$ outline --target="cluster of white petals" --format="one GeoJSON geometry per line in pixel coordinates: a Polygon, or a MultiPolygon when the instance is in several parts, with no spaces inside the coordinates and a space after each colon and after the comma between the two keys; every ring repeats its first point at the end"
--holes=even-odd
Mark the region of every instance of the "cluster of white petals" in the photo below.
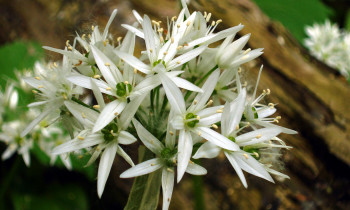
{"type": "MultiPolygon", "coordinates": [[[[147,15],[142,16],[133,11],[136,21],[131,25],[122,24],[128,31],[124,38],[120,38],[116,41],[107,33],[118,11],[114,10],[103,32],[93,25],[91,34],[77,35],[72,45],[68,40],[64,49],[44,48],[63,55],[62,62],[35,65],[34,76],[25,78],[25,82],[33,88],[37,101],[28,106],[41,109],[41,113],[37,115],[29,125],[21,130],[21,134],[5,133],[9,130],[4,128],[0,137],[10,142],[24,139],[39,126],[45,124],[45,135],[52,133],[63,134],[48,125],[61,121],[73,139],[49,144],[43,147],[55,147],[52,152],[53,157],[75,153],[88,153],[92,155],[87,166],[99,159],[97,186],[97,194],[101,197],[114,160],[117,153],[132,167],[120,175],[121,178],[135,177],[161,170],[162,176],[161,181],[163,192],[163,209],[168,209],[175,181],[180,182],[185,173],[196,175],[203,175],[207,173],[206,169],[191,160],[202,158],[214,158],[223,152],[246,188],[247,184],[243,171],[273,182],[272,174],[286,178],[287,176],[278,171],[275,163],[280,161],[280,149],[290,149],[277,136],[282,133],[295,134],[295,131],[276,125],[281,117],[271,117],[276,111],[275,104],[271,103],[264,104],[265,96],[270,95],[270,89],[265,90],[257,97],[257,87],[251,91],[246,89],[247,85],[241,83],[242,65],[261,55],[263,49],[245,48],[251,34],[236,38],[236,34],[244,27],[240,25],[217,32],[216,27],[222,20],[212,20],[211,14],[196,12],[190,13],[183,0],[183,8],[178,16],[170,18],[166,23],[150,19],[147,15]],[[153,157],[135,165],[131,157],[126,152],[125,147],[136,142],[146,147],[153,157]],[[134,52],[137,38],[146,45],[139,57],[134,52]],[[14,140],[7,137],[15,135],[14,140]]],[[[70,168],[69,162],[65,165],[70,168]]]]}
{"type": "Polygon", "coordinates": [[[329,20],[326,20],[324,24],[317,24],[317,23],[312,26],[307,26],[305,29],[306,33],[309,37],[304,40],[305,45],[310,51],[313,56],[339,71],[344,77],[348,79],[350,74],[350,32],[344,31],[339,28],[336,24],[332,24],[329,20]]]}

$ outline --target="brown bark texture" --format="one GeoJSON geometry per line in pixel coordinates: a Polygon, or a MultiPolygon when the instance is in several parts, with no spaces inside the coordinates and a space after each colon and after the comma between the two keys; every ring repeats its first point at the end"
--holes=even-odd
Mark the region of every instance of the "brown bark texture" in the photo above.
{"type": "MultiPolygon", "coordinates": [[[[268,183],[255,177],[247,175],[249,188],[245,189],[226,159],[201,161],[208,170],[208,175],[203,177],[205,204],[207,209],[350,209],[350,85],[335,70],[316,60],[304,49],[280,23],[271,20],[250,0],[192,0],[189,9],[210,12],[214,20],[222,19],[224,21],[218,26],[220,30],[242,23],[245,27],[237,36],[252,33],[248,44],[252,49],[264,47],[264,54],[254,62],[245,66],[248,71],[245,79],[254,86],[260,64],[265,65],[258,90],[269,88],[272,92],[266,101],[277,103],[278,115],[283,116],[280,124],[298,131],[298,135],[284,135],[280,136],[294,149],[284,152],[285,171],[291,178],[290,180],[278,181],[274,184],[268,183]]],[[[113,8],[118,8],[118,15],[111,27],[111,33],[116,37],[125,34],[125,29],[120,27],[121,22],[130,24],[135,21],[131,13],[132,8],[143,14],[148,14],[152,18],[166,22],[166,16],[175,16],[180,8],[178,1],[170,0],[159,1],[155,0],[107,1],[77,0],[73,1],[59,0],[55,1],[43,0],[34,0],[28,1],[14,0],[12,1],[0,1],[1,22],[0,44],[20,39],[35,40],[44,45],[63,48],[66,39],[72,40],[75,31],[82,33],[94,24],[104,26],[113,8]]],[[[194,209],[191,177],[187,176],[180,184],[175,186],[171,209],[194,209]]],[[[115,166],[109,182],[114,185],[107,188],[118,188],[127,195],[130,186],[118,178],[122,168],[115,166]]],[[[60,58],[53,53],[50,58],[60,58]]]]}

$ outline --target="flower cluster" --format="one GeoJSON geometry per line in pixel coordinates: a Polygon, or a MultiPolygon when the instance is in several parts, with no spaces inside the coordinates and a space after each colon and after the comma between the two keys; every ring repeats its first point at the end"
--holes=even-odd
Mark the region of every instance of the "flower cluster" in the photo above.
{"type": "Polygon", "coordinates": [[[345,78],[349,78],[350,70],[350,65],[349,67],[350,59],[350,32],[342,31],[336,24],[332,24],[329,20],[326,20],[324,24],[315,24],[312,26],[308,26],[304,29],[309,37],[304,40],[305,45],[316,58],[324,62],[330,66],[338,70],[345,78]]]}
{"type": "MultiPolygon", "coordinates": [[[[289,178],[277,170],[281,148],[289,148],[277,136],[282,133],[295,134],[295,131],[276,125],[281,117],[271,117],[276,112],[275,103],[264,103],[264,97],[270,94],[270,89],[265,90],[257,97],[257,84],[251,94],[247,89],[247,84],[241,82],[242,65],[263,54],[262,49],[244,49],[250,34],[235,39],[236,35],[244,26],[240,25],[218,32],[215,29],[222,20],[211,20],[211,14],[196,12],[190,13],[183,1],[183,8],[178,16],[170,18],[165,24],[160,21],[152,20],[145,14],[142,18],[136,11],[132,11],[137,21],[132,25],[121,25],[128,30],[124,38],[118,38],[115,42],[108,32],[110,26],[118,11],[114,10],[103,32],[93,25],[91,34],[77,35],[72,45],[67,40],[65,49],[43,48],[62,54],[63,58],[62,62],[36,66],[35,76],[24,79],[33,89],[38,101],[29,105],[33,107],[41,107],[41,112],[21,133],[19,138],[23,138],[40,124],[50,125],[54,122],[61,121],[72,137],[69,141],[63,142],[53,149],[52,155],[69,154],[73,152],[84,152],[92,154],[87,166],[99,159],[97,186],[97,194],[101,197],[114,160],[117,153],[132,167],[121,174],[121,178],[135,177],[161,170],[161,180],[163,192],[163,209],[168,209],[175,181],[180,182],[185,172],[195,175],[203,175],[207,173],[206,169],[191,160],[202,158],[214,158],[223,152],[246,188],[247,184],[243,171],[273,182],[271,174],[289,178]],[[136,142],[143,144],[154,156],[136,165],[123,148],[136,142]],[[134,52],[136,38],[144,41],[146,47],[137,58],[134,52]]],[[[259,72],[259,80],[262,68],[259,72]]]]}

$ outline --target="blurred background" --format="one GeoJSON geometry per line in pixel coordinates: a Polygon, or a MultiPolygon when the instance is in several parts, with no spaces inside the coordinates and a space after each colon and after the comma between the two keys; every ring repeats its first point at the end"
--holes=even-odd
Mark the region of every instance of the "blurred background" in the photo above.
{"type": "MultiPolygon", "coordinates": [[[[208,175],[201,178],[186,176],[182,182],[175,187],[170,209],[350,209],[350,88],[348,83],[336,70],[313,58],[303,46],[303,41],[306,37],[305,26],[317,23],[324,23],[327,18],[345,30],[350,30],[350,0],[222,0],[218,1],[192,0],[189,9],[211,12],[214,19],[223,19],[220,30],[241,23],[246,26],[239,36],[252,32],[248,45],[253,48],[265,48],[265,53],[257,61],[246,66],[249,70],[246,76],[254,85],[259,66],[264,63],[264,69],[260,89],[270,88],[272,93],[268,100],[279,104],[277,107],[282,118],[281,125],[297,130],[300,134],[292,136],[280,136],[294,149],[284,152],[283,157],[285,164],[284,173],[290,176],[290,180],[276,180],[276,184],[272,184],[247,174],[249,189],[244,189],[230,164],[224,158],[217,161],[201,161],[208,170],[208,175]],[[195,189],[201,189],[203,197],[196,198],[195,189]]],[[[123,23],[132,24],[135,20],[131,12],[133,8],[141,14],[147,14],[155,19],[165,21],[167,16],[172,17],[180,11],[180,3],[175,0],[144,1],[140,0],[14,0],[10,1],[0,0],[0,83],[3,91],[8,80],[15,80],[14,70],[31,69],[37,60],[60,59],[60,55],[42,50],[42,45],[63,49],[67,40],[73,40],[77,31],[80,35],[90,29],[92,24],[104,27],[113,9],[118,8],[117,16],[110,28],[110,33],[115,37],[123,36],[127,31],[119,26],[123,23]]],[[[67,171],[60,162],[56,167],[49,167],[49,159],[34,146],[30,168],[26,167],[21,157],[17,155],[0,163],[0,209],[51,209],[124,209],[133,179],[120,179],[119,174],[129,167],[124,161],[116,159],[107,183],[102,199],[98,199],[96,189],[96,164],[86,168],[82,167],[88,160],[77,158],[73,160],[73,171],[67,171]]],[[[14,119],[20,111],[25,110],[29,99],[26,94],[20,93],[19,110],[11,114],[14,119]]],[[[132,154],[134,161],[137,157],[135,145],[126,151],[132,154]]],[[[7,145],[0,143],[0,154],[4,151],[7,145]]],[[[138,43],[138,50],[143,46],[138,43]]]]}

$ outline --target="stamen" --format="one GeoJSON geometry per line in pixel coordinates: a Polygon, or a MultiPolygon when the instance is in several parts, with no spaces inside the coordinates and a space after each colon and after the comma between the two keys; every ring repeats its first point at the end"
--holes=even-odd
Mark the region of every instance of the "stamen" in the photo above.
{"type": "Polygon", "coordinates": [[[44,88],[44,86],[43,85],[39,85],[38,88],[44,88]]]}
{"type": "Polygon", "coordinates": [[[125,83],[126,85],[130,83],[128,81],[124,81],[124,85],[125,83]]]}
{"type": "Polygon", "coordinates": [[[267,91],[266,95],[269,95],[271,93],[270,89],[267,89],[267,91]]]}
{"type": "Polygon", "coordinates": [[[259,134],[255,137],[258,139],[262,137],[262,134],[259,134]]]}
{"type": "Polygon", "coordinates": [[[200,120],[200,116],[197,116],[196,119],[199,120],[200,120]]]}
{"type": "Polygon", "coordinates": [[[250,57],[248,56],[250,55],[245,55],[241,57],[240,60],[244,60],[250,57]]]}
{"type": "Polygon", "coordinates": [[[106,62],[105,65],[106,66],[110,66],[110,63],[106,62]]]}
{"type": "Polygon", "coordinates": [[[162,54],[167,55],[169,53],[166,51],[162,54]]]}
{"type": "Polygon", "coordinates": [[[240,130],[238,129],[240,128],[238,124],[236,127],[236,130],[240,130]]]}
{"type": "Polygon", "coordinates": [[[149,49],[149,50],[152,54],[153,50],[153,49],[149,49]]]}
{"type": "Polygon", "coordinates": [[[171,21],[175,22],[175,21],[177,18],[177,16],[173,16],[171,19],[171,21]]]}
{"type": "Polygon", "coordinates": [[[179,50],[183,48],[184,47],[180,45],[181,46],[179,46],[175,49],[179,50]]]}
{"type": "Polygon", "coordinates": [[[79,141],[80,140],[84,140],[85,138],[81,136],[78,136],[79,141]]]}
{"type": "Polygon", "coordinates": [[[211,26],[215,26],[215,21],[212,21],[211,26]]]}
{"type": "Polygon", "coordinates": [[[98,109],[100,108],[100,105],[94,105],[93,108],[98,109]]]}
{"type": "Polygon", "coordinates": [[[209,22],[212,14],[210,13],[209,13],[206,18],[206,22],[209,22]]]}
{"type": "Polygon", "coordinates": [[[177,61],[177,64],[181,64],[181,61],[177,61]]]}
{"type": "Polygon", "coordinates": [[[137,74],[137,69],[135,67],[133,72],[135,73],[133,74],[137,74]]]}
{"type": "Polygon", "coordinates": [[[37,79],[35,80],[41,80],[41,78],[37,76],[33,78],[37,79]]]}
{"type": "Polygon", "coordinates": [[[254,155],[258,158],[259,158],[259,154],[257,152],[253,152],[254,155]]]}
{"type": "Polygon", "coordinates": [[[118,37],[117,40],[119,43],[121,41],[123,37],[118,37]]]}
{"type": "Polygon", "coordinates": [[[152,163],[152,164],[149,165],[154,166],[156,165],[152,163]]]}
{"type": "Polygon", "coordinates": [[[171,43],[174,43],[174,37],[171,37],[171,43]]]}
{"type": "Polygon", "coordinates": [[[245,152],[243,155],[247,160],[249,157],[245,152]]]}
{"type": "Polygon", "coordinates": [[[216,23],[217,25],[221,23],[223,21],[220,19],[216,21],[216,23]]]}
{"type": "Polygon", "coordinates": [[[249,49],[245,50],[243,54],[245,55],[251,51],[251,48],[247,48],[249,49]]]}
{"type": "Polygon", "coordinates": [[[95,27],[92,25],[91,28],[93,32],[95,28],[95,27]]]}
{"type": "Polygon", "coordinates": [[[88,34],[88,38],[91,39],[91,34],[88,34]]]}
{"type": "Polygon", "coordinates": [[[206,10],[205,12],[204,10],[204,18],[206,18],[207,14],[206,10]]]}
{"type": "Polygon", "coordinates": [[[57,63],[55,62],[53,63],[54,67],[58,67],[57,63]]]}
{"type": "Polygon", "coordinates": [[[31,91],[35,94],[39,93],[37,92],[39,91],[33,90],[31,91]]]}
{"type": "Polygon", "coordinates": [[[219,109],[215,111],[217,112],[215,113],[223,113],[223,110],[219,109]]]}
{"type": "Polygon", "coordinates": [[[199,102],[196,100],[194,100],[193,103],[195,105],[199,102]]]}
{"type": "Polygon", "coordinates": [[[208,106],[209,106],[213,104],[213,100],[209,100],[207,104],[205,105],[208,106]]]}
{"type": "Polygon", "coordinates": [[[106,90],[108,91],[112,89],[111,87],[107,87],[106,90]]]}
{"type": "MultiPolygon", "coordinates": [[[[167,171],[172,172],[174,172],[172,169],[168,168],[167,167],[167,171]]],[[[169,199],[168,198],[168,200],[169,200],[169,199]]]]}
{"type": "Polygon", "coordinates": [[[191,23],[192,22],[188,21],[186,25],[187,25],[187,28],[191,23]]]}
{"type": "Polygon", "coordinates": [[[117,112],[115,112],[114,115],[116,116],[120,113],[117,112]]]}
{"type": "Polygon", "coordinates": [[[74,49],[70,46],[69,45],[68,50],[72,50],[74,49]]]}
{"type": "Polygon", "coordinates": [[[102,77],[99,75],[94,75],[93,78],[98,79],[102,77]]]}
{"type": "Polygon", "coordinates": [[[210,125],[215,129],[218,129],[218,126],[215,124],[210,125]]]}
{"type": "Polygon", "coordinates": [[[83,118],[86,118],[86,115],[82,112],[81,114],[83,118]]]}
{"type": "Polygon", "coordinates": [[[272,110],[274,108],[274,104],[273,103],[269,103],[268,105],[272,110]]]}
{"type": "Polygon", "coordinates": [[[81,40],[85,40],[86,34],[82,34],[81,38],[83,39],[81,40]]]}
{"type": "Polygon", "coordinates": [[[200,135],[201,137],[201,132],[200,131],[197,133],[199,137],[200,135]]]}
{"type": "Polygon", "coordinates": [[[173,136],[175,134],[171,131],[169,131],[170,135],[173,136]]]}
{"type": "Polygon", "coordinates": [[[66,40],[66,45],[67,47],[71,44],[69,44],[70,40],[66,40]]]}
{"type": "Polygon", "coordinates": [[[181,25],[179,24],[177,24],[177,28],[180,28],[181,25]]]}

